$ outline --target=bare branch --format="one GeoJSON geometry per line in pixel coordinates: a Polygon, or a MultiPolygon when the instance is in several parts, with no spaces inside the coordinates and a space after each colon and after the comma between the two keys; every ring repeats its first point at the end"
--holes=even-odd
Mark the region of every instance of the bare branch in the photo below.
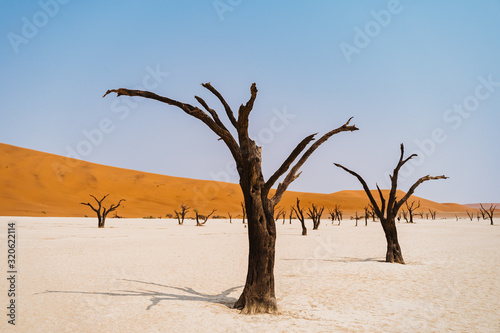
{"type": "Polygon", "coordinates": [[[307,146],[314,138],[317,133],[311,135],[304,138],[290,154],[288,158],[284,161],[280,168],[269,178],[264,187],[264,193],[267,198],[267,194],[271,188],[279,178],[281,176],[288,170],[290,166],[298,156],[307,146]]]}
{"type": "Polygon", "coordinates": [[[352,118],[351,116],[345,124],[325,134],[318,140],[313,143],[306,151],[288,173],[283,182],[279,184],[275,194],[271,200],[275,206],[281,199],[284,193],[292,181],[293,182],[301,173],[297,174],[298,171],[311,155],[319,146],[325,142],[332,136],[341,132],[348,131],[354,131],[359,129],[355,125],[349,126],[350,121],[352,118]]]}
{"type": "Polygon", "coordinates": [[[209,83],[205,83],[201,85],[204,87],[214,94],[220,101],[222,105],[223,105],[227,115],[232,125],[236,128],[237,128],[237,123],[232,110],[223,97],[211,84],[209,81],[209,83]]]}
{"type": "MultiPolygon", "coordinates": [[[[371,192],[363,178],[360,175],[353,171],[339,164],[335,163],[334,164],[334,165],[344,170],[357,178],[361,184],[369,199],[371,204],[373,207],[377,216],[382,220],[383,216],[382,212],[374,198],[371,192]]],[[[381,204],[385,204],[385,200],[381,202],[383,203],[381,204]]],[[[379,190],[379,194],[381,195],[381,193],[379,190]]],[[[382,195],[381,198],[383,198],[382,195]]]]}
{"type": "Polygon", "coordinates": [[[437,176],[432,176],[429,175],[422,177],[415,182],[410,188],[403,198],[395,203],[394,207],[393,208],[393,212],[395,215],[403,203],[407,201],[408,199],[414,192],[417,187],[424,182],[430,180],[434,180],[445,179],[450,178],[443,175],[437,176]]]}
{"type": "Polygon", "coordinates": [[[124,95],[133,97],[137,96],[155,100],[180,108],[186,113],[200,120],[212,130],[216,134],[223,139],[233,156],[237,164],[241,165],[243,161],[241,155],[239,147],[232,135],[224,126],[220,126],[217,121],[210,118],[207,114],[197,107],[168,98],[156,94],[148,91],[123,89],[125,88],[121,88],[117,89],[111,89],[106,92],[103,97],[113,92],[120,96],[124,95]]]}

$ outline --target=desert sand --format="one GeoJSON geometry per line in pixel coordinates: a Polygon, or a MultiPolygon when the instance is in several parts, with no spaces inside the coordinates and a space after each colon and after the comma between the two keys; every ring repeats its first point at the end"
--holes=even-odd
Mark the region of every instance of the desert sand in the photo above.
{"type": "MultiPolygon", "coordinates": [[[[398,223],[401,246],[407,265],[384,263],[385,239],[380,223],[371,222],[366,226],[354,227],[354,221],[344,221],[341,226],[333,226],[324,219],[318,231],[309,230],[309,236],[301,236],[298,220],[286,225],[278,224],[275,276],[280,315],[242,315],[231,307],[241,292],[245,279],[247,259],[247,230],[241,221],[209,220],[206,226],[198,227],[189,219],[180,227],[175,220],[109,219],[106,228],[98,230],[96,218],[0,217],[2,229],[0,240],[5,245],[7,223],[14,220],[17,226],[18,310],[15,329],[7,324],[5,314],[0,324],[1,332],[452,332],[500,332],[500,226],[490,226],[488,221],[419,220],[414,224],[398,223]]],[[[0,300],[5,313],[6,291],[2,290],[0,300]]],[[[6,272],[6,258],[0,261],[1,272],[6,272]]]]}
{"type": "MultiPolygon", "coordinates": [[[[126,200],[116,212],[119,216],[130,218],[155,217],[164,217],[168,214],[173,215],[182,203],[189,205],[192,209],[188,215],[192,217],[193,209],[198,209],[201,214],[207,214],[213,209],[217,209],[216,215],[228,217],[228,212],[235,216],[242,216],[241,204],[242,200],[241,190],[238,184],[174,177],[106,166],[4,144],[0,144],[0,189],[0,216],[42,216],[75,217],[93,216],[93,212],[86,206],[80,205],[81,202],[93,202],[90,193],[100,198],[107,194],[111,194],[104,203],[106,207],[122,198],[126,200]]],[[[348,190],[329,194],[322,194],[287,191],[280,202],[277,211],[282,208],[288,211],[299,197],[304,208],[313,203],[325,207],[325,214],[338,203],[345,212],[352,214],[357,210],[360,214],[369,202],[363,190],[355,191],[348,190]]],[[[452,203],[439,203],[414,196],[409,200],[421,201],[420,211],[426,212],[429,208],[439,212],[438,217],[454,216],[455,214],[464,215],[466,210],[476,210],[452,203]]],[[[397,197],[403,197],[402,191],[397,197]]]]}

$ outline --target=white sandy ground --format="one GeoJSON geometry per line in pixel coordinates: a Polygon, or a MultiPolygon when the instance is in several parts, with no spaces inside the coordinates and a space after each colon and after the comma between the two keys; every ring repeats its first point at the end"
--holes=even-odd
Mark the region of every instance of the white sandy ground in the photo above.
{"type": "Polygon", "coordinates": [[[1,259],[1,289],[0,302],[3,314],[0,325],[0,332],[500,332],[500,219],[491,227],[487,221],[446,220],[420,221],[415,224],[398,224],[401,245],[407,265],[384,263],[385,239],[379,222],[355,227],[353,221],[344,221],[341,226],[333,226],[324,219],[318,231],[309,230],[309,236],[301,236],[299,223],[294,220],[292,225],[278,223],[277,257],[275,270],[277,298],[282,315],[245,316],[230,307],[242,291],[246,273],[247,241],[246,230],[240,221],[209,220],[205,227],[196,227],[191,219],[180,227],[175,220],[108,219],[106,229],[98,229],[94,218],[44,218],[0,217],[1,259]],[[7,324],[6,241],[8,221],[15,221],[17,225],[18,280],[17,315],[15,328],[7,324]]]}

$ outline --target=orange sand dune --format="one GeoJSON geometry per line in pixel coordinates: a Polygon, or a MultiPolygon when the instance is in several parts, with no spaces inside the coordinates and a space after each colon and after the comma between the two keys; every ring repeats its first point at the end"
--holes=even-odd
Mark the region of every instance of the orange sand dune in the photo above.
{"type": "MultiPolygon", "coordinates": [[[[241,206],[242,197],[239,185],[228,183],[174,177],[100,165],[4,144],[0,144],[0,216],[60,216],[75,217],[88,215],[93,216],[94,212],[79,203],[93,201],[89,194],[101,197],[109,193],[104,205],[106,207],[122,198],[126,200],[117,211],[120,217],[165,217],[167,213],[172,215],[182,202],[203,214],[217,208],[215,215],[226,216],[230,213],[234,216],[241,216],[241,206]]],[[[363,191],[341,191],[330,194],[324,194],[293,192],[286,192],[278,207],[288,211],[298,196],[304,208],[312,203],[329,208],[339,203],[346,212],[362,211],[368,201],[363,191]]],[[[466,207],[456,204],[441,204],[413,196],[410,200],[421,200],[421,210],[433,209],[442,212],[465,212],[466,207]]],[[[397,197],[402,197],[404,192],[400,192],[397,197]]]]}

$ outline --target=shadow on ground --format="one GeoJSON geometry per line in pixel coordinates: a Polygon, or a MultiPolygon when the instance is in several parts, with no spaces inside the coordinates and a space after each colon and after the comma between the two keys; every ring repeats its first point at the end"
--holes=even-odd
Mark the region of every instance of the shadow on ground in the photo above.
{"type": "Polygon", "coordinates": [[[230,308],[238,300],[235,298],[227,296],[240,287],[241,289],[243,286],[232,287],[218,294],[211,295],[199,292],[189,287],[176,287],[164,285],[156,283],[136,280],[124,279],[119,279],[122,281],[132,282],[148,286],[157,286],[171,291],[169,292],[165,292],[145,289],[131,290],[119,290],[108,292],[78,291],[53,291],[47,290],[41,294],[51,293],[74,294],[93,295],[97,295],[115,297],[150,297],[151,304],[147,306],[146,310],[150,310],[154,306],[155,306],[162,301],[195,301],[222,304],[230,308]]]}

